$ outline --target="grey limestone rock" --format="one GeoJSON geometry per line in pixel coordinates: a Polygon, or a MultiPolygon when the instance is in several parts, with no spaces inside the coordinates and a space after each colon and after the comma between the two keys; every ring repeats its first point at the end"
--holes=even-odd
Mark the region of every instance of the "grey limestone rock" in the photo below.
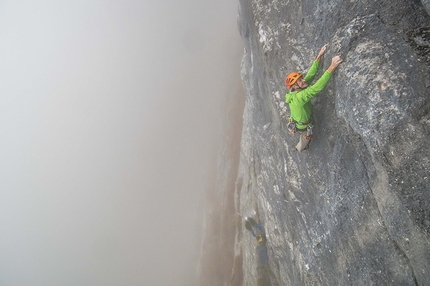
{"type": "Polygon", "coordinates": [[[241,73],[247,95],[245,107],[237,195],[240,200],[240,213],[255,216],[266,229],[268,261],[263,276],[255,245],[248,236],[241,236],[245,282],[249,285],[263,284],[268,285],[430,285],[430,21],[430,17],[423,7],[427,1],[400,1],[284,0],[240,0],[239,15],[239,28],[245,47],[241,73]],[[340,54],[344,60],[323,92],[313,99],[314,137],[309,150],[298,154],[294,147],[298,138],[289,134],[286,127],[290,111],[285,103],[285,76],[292,71],[306,72],[319,50],[326,42],[330,45],[322,61],[321,72],[329,66],[332,56],[340,54]]]}
{"type": "Polygon", "coordinates": [[[421,0],[421,2],[424,7],[429,15],[430,15],[430,0],[421,0]]]}

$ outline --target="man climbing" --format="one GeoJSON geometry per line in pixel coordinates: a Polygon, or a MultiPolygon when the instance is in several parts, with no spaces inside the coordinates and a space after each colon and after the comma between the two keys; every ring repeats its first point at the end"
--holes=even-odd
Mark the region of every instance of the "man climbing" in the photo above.
{"type": "Polygon", "coordinates": [[[249,217],[245,217],[244,220],[245,227],[249,232],[250,230],[251,235],[256,238],[257,242],[263,242],[264,238],[264,233],[262,229],[260,224],[257,224],[253,218],[249,217]]]}
{"type": "Polygon", "coordinates": [[[312,120],[311,116],[312,112],[312,105],[310,100],[323,90],[337,67],[343,60],[338,56],[333,57],[331,64],[329,67],[314,85],[309,85],[315,77],[319,68],[320,60],[327,48],[327,43],[321,49],[307,74],[303,78],[303,75],[297,72],[292,72],[286,77],[285,82],[288,89],[286,96],[286,101],[289,105],[291,113],[289,128],[290,132],[294,134],[296,130],[300,135],[300,140],[296,146],[296,149],[300,152],[308,148],[308,145],[312,138],[312,120]]]}

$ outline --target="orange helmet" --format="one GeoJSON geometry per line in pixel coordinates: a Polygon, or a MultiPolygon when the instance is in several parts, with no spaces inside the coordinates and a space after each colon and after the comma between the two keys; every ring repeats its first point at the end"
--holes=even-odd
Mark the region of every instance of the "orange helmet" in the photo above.
{"type": "Polygon", "coordinates": [[[293,84],[302,76],[302,74],[297,72],[292,72],[286,77],[285,82],[286,85],[289,90],[293,84]]]}

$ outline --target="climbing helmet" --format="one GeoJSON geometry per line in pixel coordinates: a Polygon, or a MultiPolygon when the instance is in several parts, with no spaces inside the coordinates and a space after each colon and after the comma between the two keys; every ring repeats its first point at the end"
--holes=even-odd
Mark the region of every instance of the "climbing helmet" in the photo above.
{"type": "Polygon", "coordinates": [[[293,84],[302,76],[302,74],[297,72],[292,72],[286,77],[285,82],[286,85],[289,90],[293,84]]]}

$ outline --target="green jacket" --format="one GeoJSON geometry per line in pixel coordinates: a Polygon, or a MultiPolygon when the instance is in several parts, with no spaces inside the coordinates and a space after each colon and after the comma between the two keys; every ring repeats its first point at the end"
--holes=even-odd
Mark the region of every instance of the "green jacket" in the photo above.
{"type": "MultiPolygon", "coordinates": [[[[318,93],[322,91],[328,82],[332,75],[329,71],[325,71],[323,75],[320,78],[314,85],[310,85],[306,88],[304,90],[291,92],[289,90],[286,95],[286,101],[289,105],[291,113],[291,117],[297,122],[303,123],[307,122],[311,120],[312,106],[310,100],[315,97],[318,93]]],[[[319,61],[315,60],[312,65],[310,69],[304,78],[307,83],[310,84],[316,76],[319,66],[319,61]]],[[[307,125],[296,124],[296,128],[301,129],[305,129],[307,125]]]]}

